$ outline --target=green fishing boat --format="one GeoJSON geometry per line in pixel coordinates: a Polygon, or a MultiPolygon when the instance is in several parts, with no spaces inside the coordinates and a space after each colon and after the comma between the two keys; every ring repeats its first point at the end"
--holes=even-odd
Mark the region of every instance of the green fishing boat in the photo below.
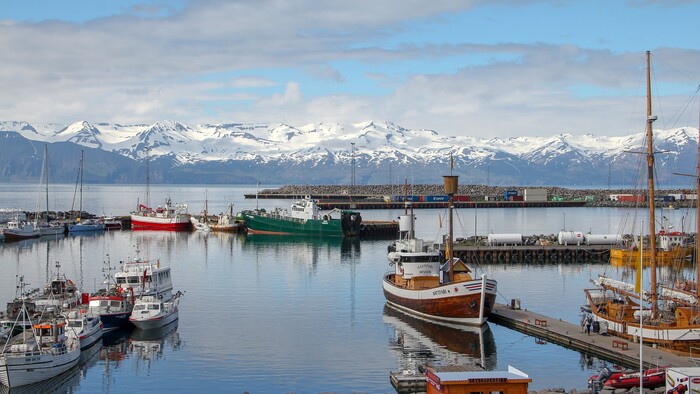
{"type": "Polygon", "coordinates": [[[307,197],[292,204],[291,211],[283,208],[276,208],[269,212],[263,209],[241,211],[238,216],[245,221],[248,233],[257,234],[299,235],[331,237],[358,236],[362,219],[360,213],[355,211],[335,209],[323,214],[319,210],[316,201],[307,197]]]}

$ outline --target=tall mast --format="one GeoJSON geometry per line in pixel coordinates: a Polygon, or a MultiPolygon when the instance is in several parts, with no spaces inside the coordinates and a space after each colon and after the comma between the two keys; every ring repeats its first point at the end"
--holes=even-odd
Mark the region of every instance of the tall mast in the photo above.
{"type": "Polygon", "coordinates": [[[700,228],[700,200],[698,199],[698,195],[700,192],[700,104],[699,107],[699,111],[698,115],[699,119],[698,128],[698,151],[696,175],[696,240],[695,244],[696,256],[696,272],[697,276],[696,281],[696,297],[700,298],[700,228]]]}
{"type": "Polygon", "coordinates": [[[147,184],[146,195],[146,199],[145,204],[147,207],[151,207],[149,199],[150,195],[150,178],[149,157],[149,148],[147,147],[145,148],[146,156],[146,166],[147,170],[146,179],[147,184]]]}
{"type": "Polygon", "coordinates": [[[83,171],[84,165],[83,167],[84,160],[84,154],[83,150],[81,150],[80,171],[80,187],[79,208],[79,219],[82,219],[82,207],[83,177],[83,171]]]}
{"type": "Polygon", "coordinates": [[[650,51],[646,51],[647,78],[647,118],[646,127],[647,149],[647,164],[648,186],[649,226],[649,241],[651,280],[651,301],[652,315],[656,316],[657,308],[657,301],[658,299],[656,281],[656,252],[655,209],[654,169],[653,133],[652,124],[658,118],[652,115],[651,84],[650,55],[650,51]]]}
{"type": "Polygon", "coordinates": [[[47,224],[49,221],[49,204],[48,181],[48,150],[47,145],[45,145],[44,158],[44,176],[45,186],[46,208],[46,218],[47,224]]]}

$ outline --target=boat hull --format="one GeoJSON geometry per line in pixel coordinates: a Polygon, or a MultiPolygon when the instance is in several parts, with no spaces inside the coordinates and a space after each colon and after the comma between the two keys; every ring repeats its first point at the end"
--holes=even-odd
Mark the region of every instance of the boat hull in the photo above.
{"type": "Polygon", "coordinates": [[[489,279],[483,280],[483,313],[480,308],[482,304],[482,280],[475,280],[448,284],[428,289],[418,290],[407,289],[396,285],[393,280],[395,273],[390,273],[384,276],[383,289],[385,297],[390,304],[415,315],[439,321],[471,325],[481,325],[485,323],[493,308],[496,298],[496,281],[489,279]]]}
{"type": "Polygon", "coordinates": [[[183,217],[167,218],[143,216],[142,215],[132,214],[131,217],[131,224],[132,228],[137,229],[162,230],[179,231],[186,231],[190,229],[191,224],[189,218],[183,215],[183,217]]]}
{"type": "Polygon", "coordinates": [[[34,231],[13,231],[9,229],[5,229],[3,232],[6,241],[13,241],[27,239],[37,238],[41,236],[41,234],[38,230],[34,231]]]}
{"type": "Polygon", "coordinates": [[[640,331],[639,321],[630,319],[626,320],[613,318],[617,313],[607,313],[607,305],[597,305],[592,301],[596,298],[593,292],[598,291],[598,289],[588,289],[583,291],[585,291],[591,310],[593,317],[593,322],[598,321],[600,326],[605,325],[608,333],[629,340],[637,340],[641,334],[642,339],[645,344],[650,345],[654,344],[658,346],[664,347],[683,352],[689,352],[691,347],[700,347],[700,324],[674,325],[668,324],[657,326],[644,325],[640,331]]]}
{"type": "Polygon", "coordinates": [[[122,327],[125,327],[129,325],[129,321],[130,311],[123,312],[106,314],[100,314],[100,318],[102,322],[103,326],[103,330],[106,332],[116,330],[122,327]]]}
{"type": "Polygon", "coordinates": [[[130,318],[129,321],[137,328],[143,330],[150,330],[159,328],[167,325],[177,320],[178,318],[178,312],[177,310],[169,314],[165,314],[151,318],[145,319],[138,319],[130,318]]]}
{"type": "Polygon", "coordinates": [[[80,355],[80,349],[76,346],[73,350],[60,355],[51,354],[44,352],[36,356],[36,353],[29,357],[23,353],[17,354],[8,353],[4,355],[0,356],[0,382],[11,388],[35,383],[52,378],[68,370],[73,367],[78,363],[80,355]]]}
{"type": "MultiPolygon", "coordinates": [[[[657,264],[674,263],[692,256],[695,251],[693,247],[680,247],[669,250],[656,250],[656,260],[657,264]]],[[[629,262],[633,264],[638,264],[640,259],[639,250],[617,249],[610,249],[610,258],[622,262],[629,262]]],[[[649,264],[651,259],[650,258],[650,250],[645,250],[642,257],[645,264],[649,264]]]]}
{"type": "Polygon", "coordinates": [[[296,235],[329,237],[357,236],[359,232],[359,223],[355,226],[343,226],[343,219],[308,219],[304,220],[289,217],[260,214],[255,211],[243,211],[242,214],[248,232],[252,234],[296,235]]]}
{"type": "Polygon", "coordinates": [[[83,232],[104,231],[105,229],[105,225],[103,224],[77,224],[73,225],[69,225],[68,228],[68,233],[83,232]]]}

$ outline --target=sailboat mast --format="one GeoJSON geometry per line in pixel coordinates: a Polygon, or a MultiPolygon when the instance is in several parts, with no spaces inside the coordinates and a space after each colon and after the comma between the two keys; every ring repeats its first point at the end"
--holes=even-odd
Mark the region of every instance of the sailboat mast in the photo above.
{"type": "Polygon", "coordinates": [[[698,149],[696,175],[696,239],[695,243],[696,259],[695,265],[697,277],[696,280],[696,297],[700,299],[700,233],[700,199],[697,194],[700,194],[700,106],[699,104],[698,123],[698,149]]]}
{"type": "Polygon", "coordinates": [[[646,51],[647,79],[647,118],[646,127],[647,149],[648,196],[649,216],[649,241],[651,281],[651,299],[652,315],[656,314],[658,296],[656,282],[656,252],[655,209],[654,169],[653,133],[652,124],[658,118],[652,115],[651,84],[650,51],[646,51]]]}
{"type": "Polygon", "coordinates": [[[151,207],[149,199],[150,197],[150,176],[149,155],[149,148],[147,147],[145,148],[146,156],[146,170],[147,168],[146,181],[147,185],[146,192],[146,199],[145,204],[147,207],[151,207]]]}
{"type": "Polygon", "coordinates": [[[44,159],[44,179],[45,185],[46,207],[46,218],[47,224],[49,221],[49,203],[48,180],[48,149],[46,145],[45,144],[44,159]]]}
{"type": "Polygon", "coordinates": [[[82,219],[82,207],[83,177],[83,172],[84,166],[83,168],[84,158],[84,153],[81,149],[80,171],[80,187],[79,208],[79,219],[82,219]]]}

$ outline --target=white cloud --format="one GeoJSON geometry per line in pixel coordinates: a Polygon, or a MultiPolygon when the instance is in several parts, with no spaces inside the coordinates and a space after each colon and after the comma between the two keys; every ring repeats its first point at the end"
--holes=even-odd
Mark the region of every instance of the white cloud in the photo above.
{"type": "MultiPolygon", "coordinates": [[[[588,48],[576,44],[520,43],[519,31],[512,31],[512,42],[486,42],[487,37],[459,38],[439,30],[444,18],[479,8],[484,2],[445,1],[361,2],[193,1],[180,12],[167,12],[135,8],[128,13],[78,24],[56,21],[30,23],[7,20],[0,22],[0,44],[5,54],[0,72],[0,119],[68,123],[78,120],[150,123],[169,118],[187,123],[251,121],[304,124],[322,121],[347,123],[381,118],[412,128],[430,128],[446,135],[549,135],[560,132],[618,135],[636,131],[630,124],[643,66],[643,51],[588,48]],[[425,36],[410,36],[410,32],[423,32],[425,36]],[[444,39],[429,37],[439,33],[444,39]]],[[[696,86],[700,61],[699,48],[651,48],[661,61],[656,71],[660,84],[696,86]],[[671,72],[687,76],[685,80],[673,79],[671,72]]],[[[685,99],[674,91],[662,100],[670,108],[679,108],[685,99]]],[[[516,2],[515,13],[530,2],[516,2]]]]}

